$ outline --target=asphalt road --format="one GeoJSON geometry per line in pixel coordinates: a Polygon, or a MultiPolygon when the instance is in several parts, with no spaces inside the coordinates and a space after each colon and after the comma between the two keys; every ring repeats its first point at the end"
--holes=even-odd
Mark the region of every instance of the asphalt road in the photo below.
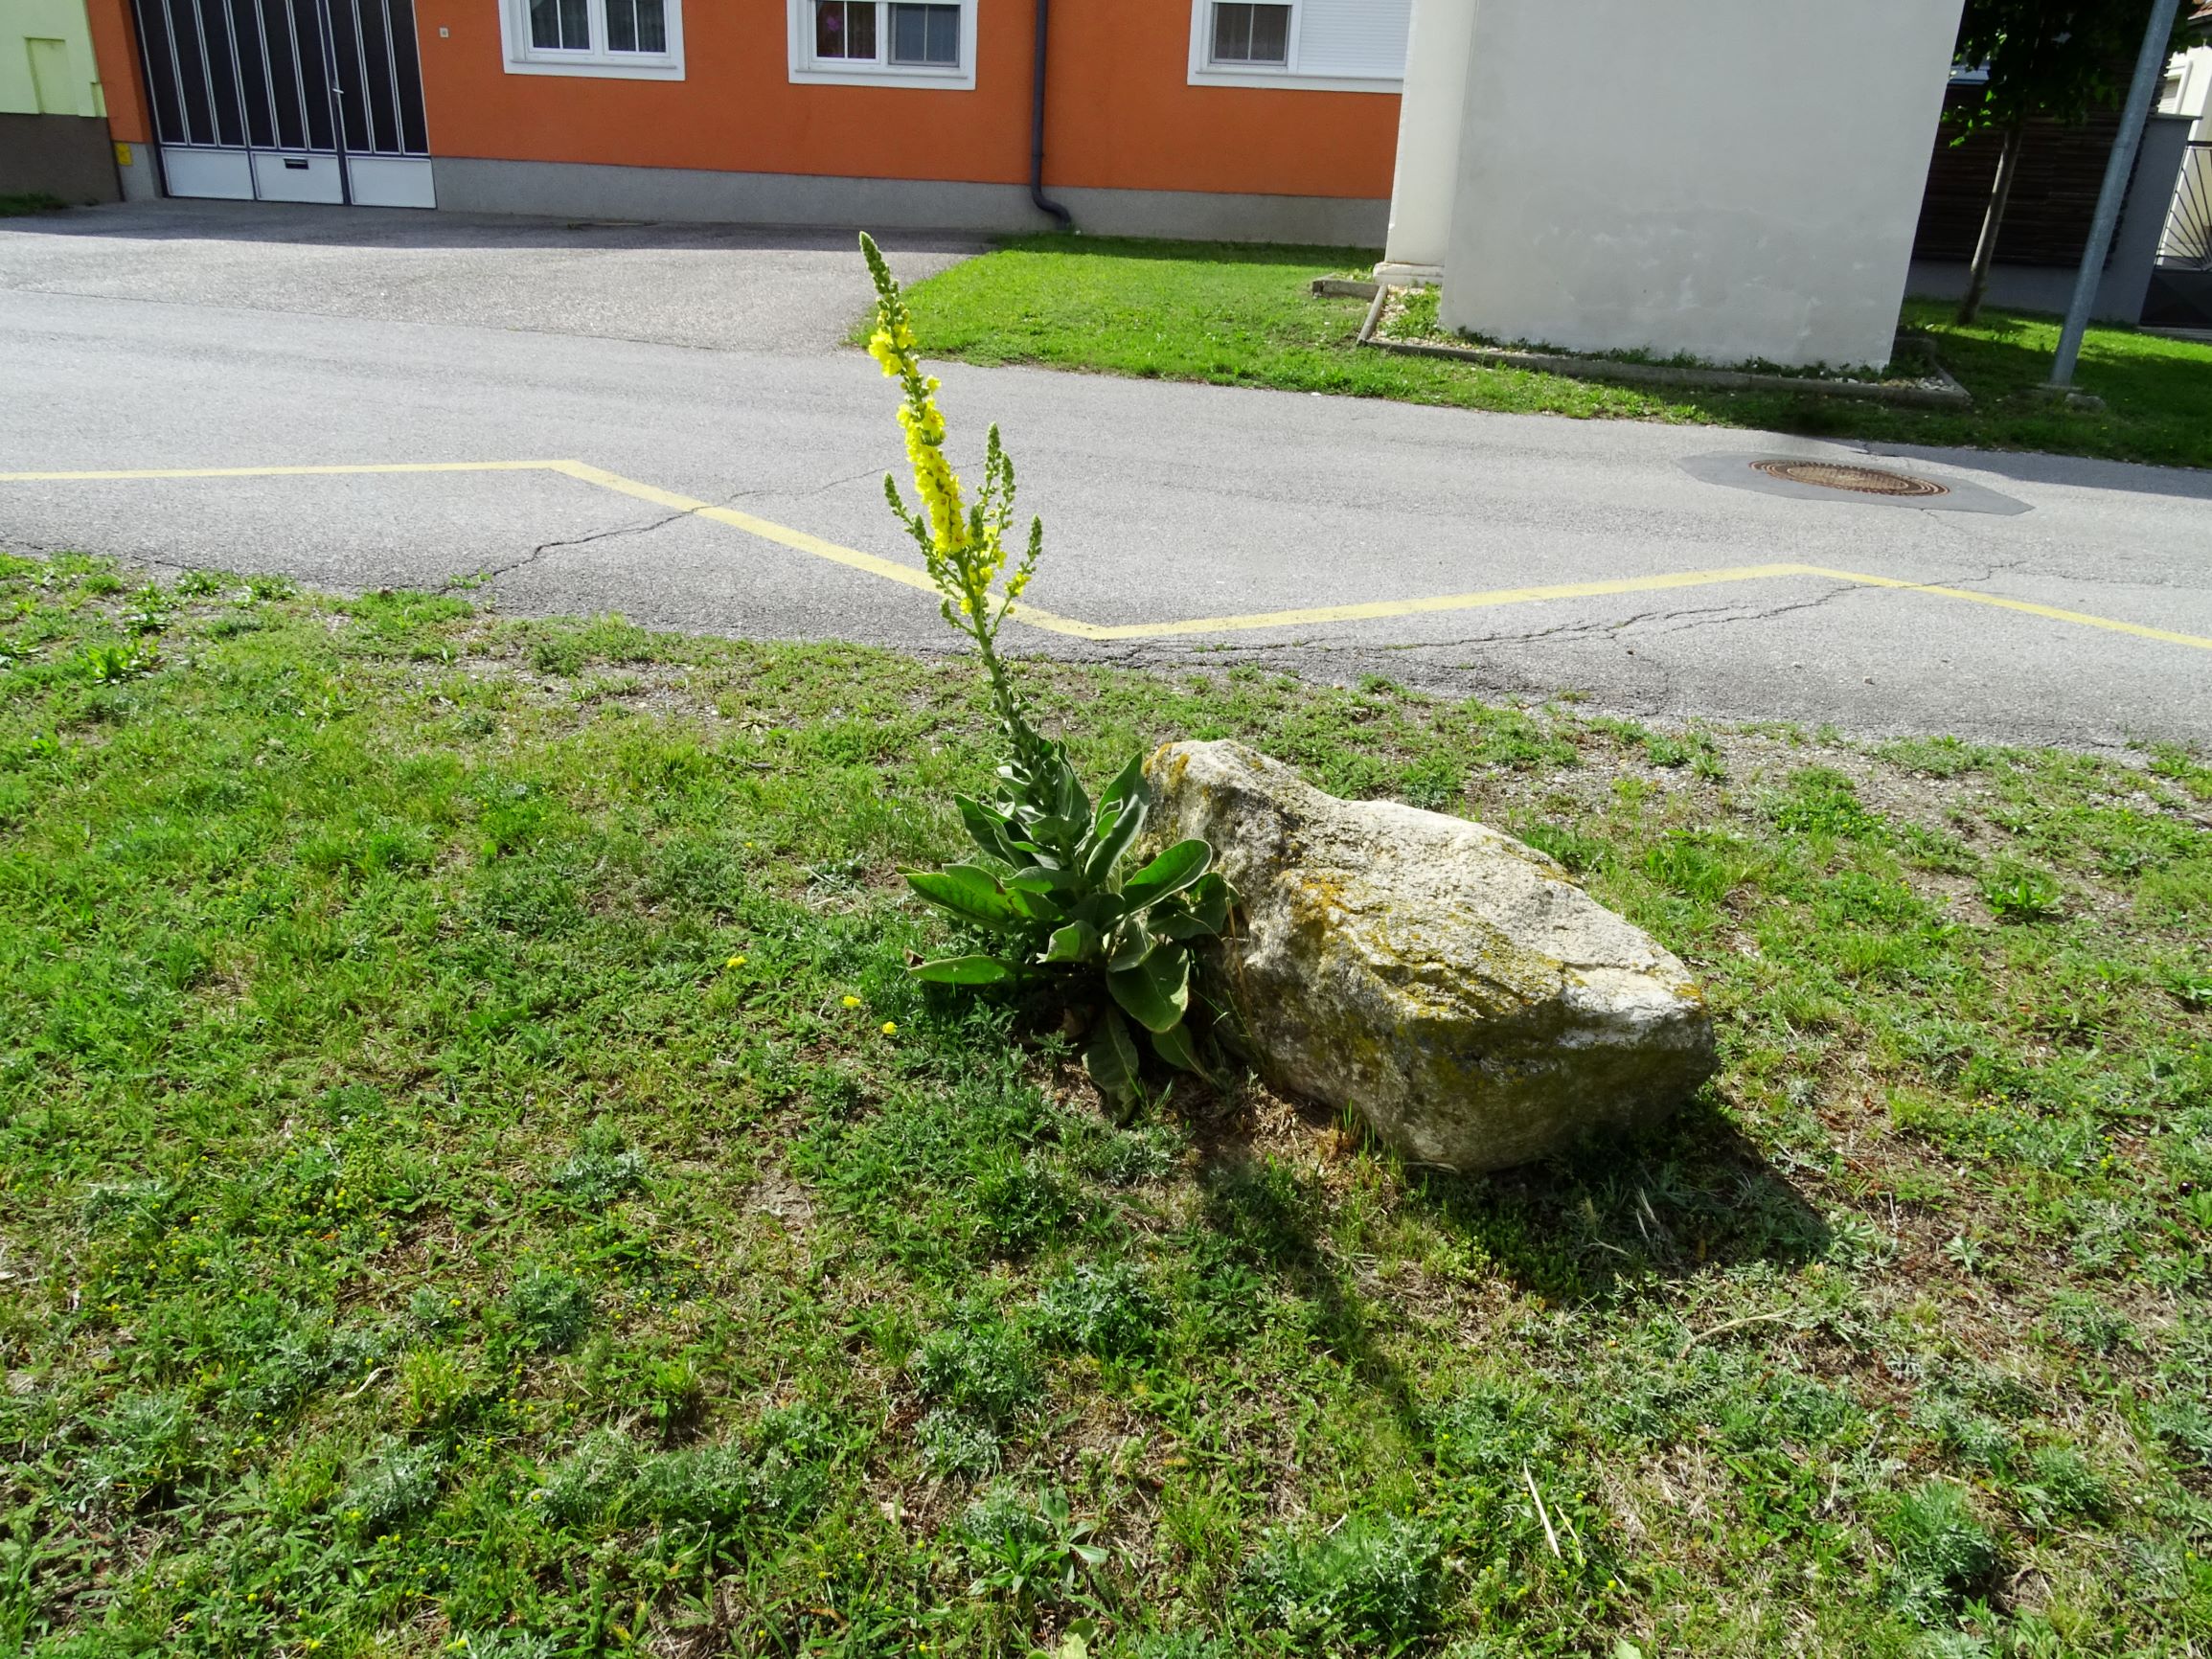
{"type": "MultiPolygon", "coordinates": [[[[1337,680],[1376,671],[1425,688],[1482,695],[1581,693],[1598,707],[1646,717],[1797,720],[1869,735],[1917,731],[2108,747],[2158,739],[2212,746],[2212,476],[2049,458],[1918,451],[1894,464],[1998,511],[1929,511],[1836,494],[1751,489],[1753,457],[1867,458],[1857,446],[1747,432],[1487,415],[1369,401],[951,365],[942,371],[957,452],[998,420],[1049,541],[1032,600],[1060,617],[1107,627],[1380,604],[1392,611],[1107,641],[1012,625],[1018,649],[1132,662],[1246,661],[1337,680]],[[1781,565],[1940,586],[2100,620],[2079,621],[1799,570],[1658,588],[1660,577],[1781,565]],[[1629,590],[1405,610],[1433,596],[1611,583],[1629,590]]],[[[619,249],[606,229],[438,220],[169,204],[0,225],[0,472],[567,460],[899,564],[918,562],[882,508],[880,476],[901,460],[891,389],[863,356],[833,345],[866,295],[841,239],[632,228],[619,249]]],[[[281,571],[337,589],[435,584],[484,571],[502,610],[532,615],[618,610],[651,626],[940,648],[946,638],[929,598],[891,580],[667,505],[544,470],[0,483],[0,546],[86,550],[161,565],[281,571]]],[[[900,250],[909,275],[958,254],[942,243],[900,250]]]]}

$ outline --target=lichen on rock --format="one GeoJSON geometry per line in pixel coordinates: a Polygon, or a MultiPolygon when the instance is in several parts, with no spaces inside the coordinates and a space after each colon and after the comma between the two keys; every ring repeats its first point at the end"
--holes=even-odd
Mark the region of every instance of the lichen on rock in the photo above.
{"type": "Polygon", "coordinates": [[[1472,1172],[1529,1162],[1600,1130],[1639,1127],[1670,1114],[1712,1074],[1716,1051],[1702,994],[1682,963],[1638,928],[1595,901],[1550,857],[1485,826],[1389,802],[1343,802],[1305,784],[1289,768],[1234,741],[1167,744],[1146,766],[1156,802],[1150,831],[1165,840],[1202,837],[1241,899],[1239,920],[1209,963],[1228,1011],[1226,1034],[1274,1088],[1355,1110],[1408,1161],[1472,1172]]]}

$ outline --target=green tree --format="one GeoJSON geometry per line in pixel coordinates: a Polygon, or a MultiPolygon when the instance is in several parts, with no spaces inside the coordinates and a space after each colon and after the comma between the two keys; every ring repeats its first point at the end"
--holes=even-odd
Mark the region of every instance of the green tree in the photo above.
{"type": "MultiPolygon", "coordinates": [[[[1957,321],[1969,325],[1978,317],[2029,121],[2040,116],[2078,125],[2096,111],[2120,104],[2151,14],[2151,0],[1966,0],[1953,56],[1957,65],[1986,68],[1988,79],[1978,102],[1946,107],[1954,144],[1987,128],[2002,134],[1998,164],[1957,321]]],[[[2178,21],[2173,45],[2178,51],[2190,44],[2188,24],[2178,21]]]]}

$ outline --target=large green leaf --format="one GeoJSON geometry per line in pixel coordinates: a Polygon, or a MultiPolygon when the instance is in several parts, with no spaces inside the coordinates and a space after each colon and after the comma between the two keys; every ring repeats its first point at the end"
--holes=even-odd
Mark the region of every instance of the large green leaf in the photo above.
{"type": "Polygon", "coordinates": [[[1191,838],[1176,842],[1161,852],[1124,883],[1122,890],[1124,901],[1133,909],[1154,903],[1194,884],[1208,873],[1212,856],[1211,847],[1201,839],[1191,838]]]}
{"type": "Polygon", "coordinates": [[[1115,929],[1108,943],[1106,965],[1109,970],[1133,968],[1147,957],[1154,946],[1154,940],[1142,914],[1129,915],[1115,929]]]}
{"type": "Polygon", "coordinates": [[[958,918],[1001,932],[1022,932],[1033,920],[1019,898],[1008,891],[990,872],[965,863],[933,872],[910,871],[902,872],[910,887],[924,899],[958,918]]]}
{"type": "Polygon", "coordinates": [[[929,982],[968,986],[978,986],[1004,983],[1016,977],[1018,970],[1015,966],[1001,959],[984,954],[971,954],[916,965],[908,970],[913,978],[929,982]]]}
{"type": "Polygon", "coordinates": [[[1100,796],[1099,807],[1101,815],[1108,806],[1116,807],[1133,798],[1144,798],[1145,786],[1142,771],[1142,755],[1131,758],[1122,770],[1106,786],[1100,796]]]}
{"type": "Polygon", "coordinates": [[[1017,908],[1034,921],[1045,924],[1057,924],[1065,919],[1065,908],[1046,892],[1020,883],[1016,880],[1006,883],[1009,896],[1017,908]]]}
{"type": "Polygon", "coordinates": [[[1162,1059],[1178,1069],[1202,1076],[1206,1074],[1195,1051],[1187,1023],[1180,1022],[1165,1030],[1149,1032],[1149,1036],[1152,1047],[1162,1059]]]}
{"type": "Polygon", "coordinates": [[[1010,889],[1031,894],[1066,898],[1079,897],[1082,884],[1080,876],[1070,872],[1038,864],[1023,870],[1010,876],[1005,883],[1010,889]]]}
{"type": "Polygon", "coordinates": [[[1115,867],[1142,829],[1148,806],[1142,796],[1103,806],[1083,849],[1082,869],[1086,878],[1101,885],[1107,883],[1115,867]]]}
{"type": "Polygon", "coordinates": [[[1101,947],[1101,939],[1097,929],[1085,921],[1074,921],[1059,928],[1052,935],[1043,958],[1046,963],[1077,963],[1096,957],[1101,947]]]}
{"type": "Polygon", "coordinates": [[[1105,1008],[1083,1056],[1085,1071],[1119,1116],[1142,1098],[1139,1075],[1140,1057],[1127,1025],[1117,1009],[1105,1008]]]}
{"type": "Polygon", "coordinates": [[[1156,947],[1135,966],[1106,973],[1107,987],[1116,1003],[1133,1018],[1154,1034],[1170,1030],[1181,1021],[1189,1004],[1189,952],[1179,944],[1166,943],[1156,947]]]}
{"type": "Polygon", "coordinates": [[[1030,861],[1017,851],[1008,815],[969,797],[955,795],[955,803],[969,835],[981,851],[1011,865],[1022,865],[1030,861]]]}
{"type": "Polygon", "coordinates": [[[1185,941],[1218,936],[1226,925],[1233,892],[1220,875],[1209,872],[1181,893],[1147,910],[1148,921],[1156,931],[1172,939],[1185,941]]]}
{"type": "Polygon", "coordinates": [[[1052,747],[1052,786],[1050,794],[1054,815],[1077,822],[1087,821],[1091,815],[1091,806],[1078,772],[1068,758],[1063,744],[1056,743],[1052,747]]]}

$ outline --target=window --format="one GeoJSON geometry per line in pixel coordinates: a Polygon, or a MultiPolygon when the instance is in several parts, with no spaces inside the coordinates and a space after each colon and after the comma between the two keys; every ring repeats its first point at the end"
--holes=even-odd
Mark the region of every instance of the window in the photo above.
{"type": "Polygon", "coordinates": [[[877,56],[876,34],[877,0],[815,0],[815,57],[819,58],[874,62],[877,56]]]}
{"type": "Polygon", "coordinates": [[[791,0],[791,80],[871,85],[922,85],[964,89],[974,86],[974,16],[977,0],[791,0]]]}
{"type": "Polygon", "coordinates": [[[1216,64],[1264,64],[1288,65],[1290,10],[1288,4],[1254,4],[1242,0],[1213,0],[1214,25],[1211,59],[1216,64]]]}
{"type": "Polygon", "coordinates": [[[1410,26],[1411,0],[1193,0],[1189,81],[1195,85],[1384,92],[1395,93],[1402,89],[1410,26]]]}
{"type": "Polygon", "coordinates": [[[502,31],[509,73],[572,75],[640,79],[683,79],[680,0],[501,0],[502,31]]]}
{"type": "Polygon", "coordinates": [[[891,16],[892,63],[956,67],[959,61],[960,10],[957,5],[903,3],[894,0],[887,6],[891,16]]]}

